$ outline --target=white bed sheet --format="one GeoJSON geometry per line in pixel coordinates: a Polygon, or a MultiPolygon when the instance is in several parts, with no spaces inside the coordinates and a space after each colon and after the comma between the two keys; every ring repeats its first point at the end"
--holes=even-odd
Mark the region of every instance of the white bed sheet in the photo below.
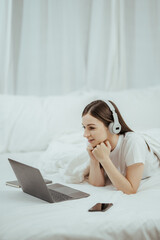
{"type": "MultiPolygon", "coordinates": [[[[26,194],[19,189],[13,188],[5,185],[5,181],[15,179],[14,174],[7,160],[8,157],[27,163],[36,167],[41,156],[42,152],[31,152],[33,153],[9,154],[2,154],[0,158],[1,165],[0,170],[0,239],[4,240],[31,239],[48,240],[55,239],[53,240],[66,239],[74,240],[91,239],[124,240],[133,239],[152,239],[156,240],[160,239],[160,171],[157,171],[153,177],[143,180],[142,181],[138,193],[134,195],[127,195],[117,190],[111,185],[103,187],[96,187],[92,186],[87,183],[79,184],[65,184],[67,185],[89,193],[90,195],[88,198],[51,204],[26,194]],[[115,205],[109,210],[101,213],[88,212],[88,209],[97,202],[111,202],[115,205]]],[[[57,173],[52,176],[53,182],[59,182],[64,183],[57,173]]]]}

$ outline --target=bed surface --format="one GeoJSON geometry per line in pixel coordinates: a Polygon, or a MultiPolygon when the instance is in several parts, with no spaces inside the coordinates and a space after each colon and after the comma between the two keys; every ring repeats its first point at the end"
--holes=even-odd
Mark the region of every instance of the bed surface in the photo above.
{"type": "Polygon", "coordinates": [[[108,239],[121,239],[125,240],[132,239],[156,239],[160,239],[160,169],[150,178],[141,181],[141,185],[137,194],[131,195],[124,194],[120,191],[118,191],[111,185],[103,187],[94,187],[85,182],[81,184],[65,184],[58,174],[54,174],[52,177],[53,182],[59,182],[91,194],[87,198],[51,204],[26,194],[19,189],[4,185],[6,181],[15,179],[14,174],[8,162],[7,158],[9,157],[33,166],[36,166],[41,156],[42,152],[33,152],[31,153],[7,154],[1,154],[0,183],[0,240],[35,239],[44,239],[42,240],[57,239],[108,239]],[[115,205],[106,212],[88,212],[88,209],[98,202],[111,202],[115,205]]]}

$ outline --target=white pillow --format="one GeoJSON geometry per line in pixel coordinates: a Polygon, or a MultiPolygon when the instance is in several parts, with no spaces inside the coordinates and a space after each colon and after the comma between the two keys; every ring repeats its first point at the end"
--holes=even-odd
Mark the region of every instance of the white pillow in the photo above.
{"type": "Polygon", "coordinates": [[[37,97],[16,96],[8,95],[2,95],[0,98],[1,105],[0,108],[3,113],[0,117],[0,128],[3,129],[3,133],[0,137],[0,152],[8,151],[10,152],[29,151],[42,150],[46,148],[48,143],[47,126],[46,116],[43,113],[42,103],[42,99],[37,97]]]}
{"type": "Polygon", "coordinates": [[[48,97],[44,99],[44,106],[45,112],[47,119],[47,123],[48,131],[50,136],[50,140],[52,139],[56,140],[56,138],[63,134],[69,133],[78,131],[77,132],[82,129],[82,124],[81,115],[84,108],[92,99],[92,94],[85,93],[81,92],[76,92],[68,95],[60,96],[48,97]]]}
{"type": "Polygon", "coordinates": [[[128,126],[134,130],[142,130],[154,128],[160,128],[160,110],[159,106],[160,98],[160,86],[155,87],[144,89],[132,90],[128,90],[116,92],[97,91],[81,92],[75,92],[67,95],[59,96],[41,97],[4,95],[0,95],[0,152],[4,152],[8,151],[12,152],[27,151],[40,151],[46,149],[51,140],[55,140],[60,136],[67,133],[78,131],[82,128],[81,121],[81,115],[84,108],[87,104],[96,99],[109,100],[115,102],[128,126]]]}
{"type": "Polygon", "coordinates": [[[160,128],[160,110],[159,106],[160,100],[160,86],[155,86],[157,87],[152,87],[144,89],[139,89],[127,90],[116,92],[97,91],[95,92],[94,93],[96,99],[98,98],[104,100],[110,100],[114,102],[117,106],[119,109],[122,116],[129,127],[133,130],[143,130],[155,128],[160,128]]]}
{"type": "Polygon", "coordinates": [[[42,97],[24,96],[0,95],[0,128],[1,132],[0,137],[0,152],[5,152],[36,151],[40,151],[46,149],[49,143],[52,139],[56,139],[58,136],[68,132],[78,131],[82,128],[81,121],[81,114],[84,107],[89,101],[88,94],[78,93],[73,93],[73,94],[61,96],[42,97]]]}

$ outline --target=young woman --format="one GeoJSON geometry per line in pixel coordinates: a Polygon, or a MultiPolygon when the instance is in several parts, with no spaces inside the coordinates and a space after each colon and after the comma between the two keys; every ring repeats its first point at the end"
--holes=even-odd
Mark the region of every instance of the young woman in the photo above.
{"type": "Polygon", "coordinates": [[[87,148],[90,158],[90,162],[89,183],[95,186],[104,186],[105,184],[106,175],[117,189],[122,191],[127,194],[132,194],[137,192],[141,179],[152,175],[153,171],[159,167],[159,161],[156,155],[151,151],[146,143],[141,136],[133,132],[127,125],[124,121],[118,109],[114,103],[110,101],[105,102],[101,100],[96,100],[87,105],[83,111],[82,116],[82,122],[84,129],[84,135],[88,140],[89,144],[87,148]]]}

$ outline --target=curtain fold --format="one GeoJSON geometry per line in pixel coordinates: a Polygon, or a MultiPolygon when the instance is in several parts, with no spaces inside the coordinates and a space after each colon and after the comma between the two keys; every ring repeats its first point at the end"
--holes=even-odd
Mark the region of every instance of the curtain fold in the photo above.
{"type": "Polygon", "coordinates": [[[14,91],[14,78],[13,76],[14,72],[13,65],[12,43],[11,39],[12,27],[12,1],[3,1],[1,2],[0,13],[0,60],[0,87],[1,93],[5,93],[9,92],[13,93],[14,91]]]}
{"type": "Polygon", "coordinates": [[[79,90],[99,89],[100,90],[120,90],[133,87],[136,88],[159,84],[160,82],[160,70],[159,66],[160,58],[160,2],[157,0],[122,0],[120,1],[114,0],[9,0],[0,0],[0,93],[2,94],[47,95],[64,94],[72,91],[79,90]]]}
{"type": "Polygon", "coordinates": [[[111,20],[109,36],[109,42],[108,49],[109,47],[108,56],[108,64],[106,72],[106,75],[105,88],[111,90],[119,90],[126,89],[127,87],[127,81],[126,77],[127,73],[126,66],[126,48],[125,23],[124,19],[125,15],[124,0],[119,1],[113,0],[111,6],[111,20]]]}

